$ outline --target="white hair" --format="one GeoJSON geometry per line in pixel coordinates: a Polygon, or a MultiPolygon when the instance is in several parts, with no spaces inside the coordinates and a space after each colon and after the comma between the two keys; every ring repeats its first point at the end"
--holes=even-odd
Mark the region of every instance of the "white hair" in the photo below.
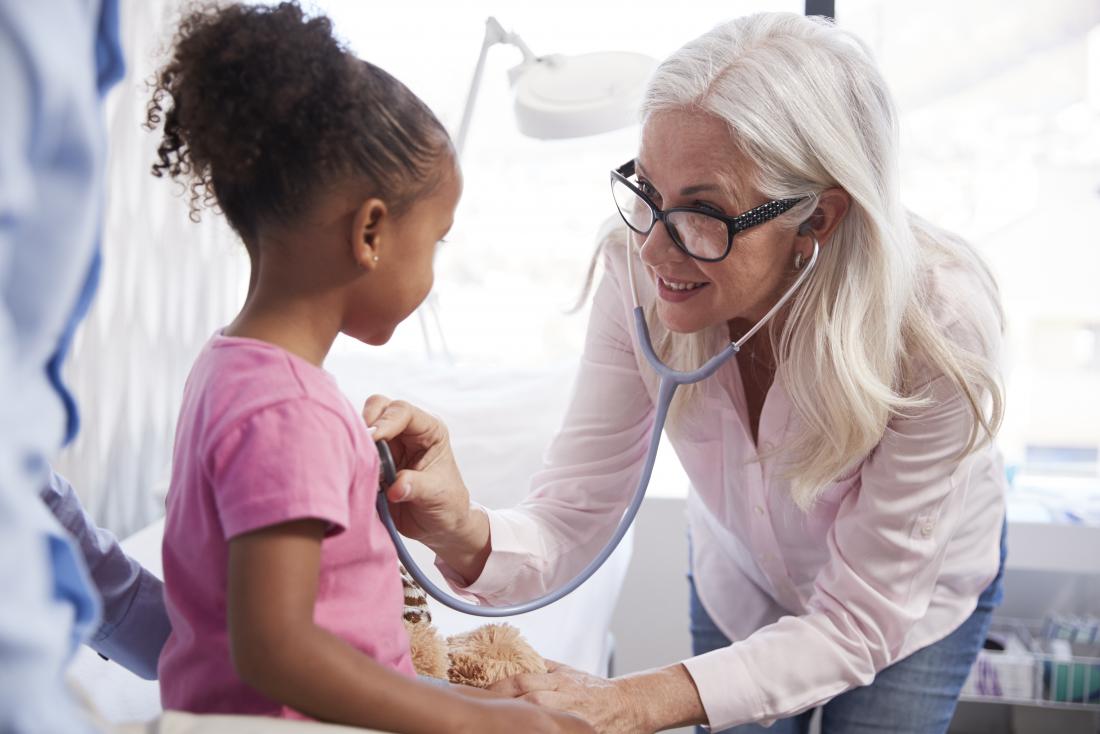
{"type": "MultiPolygon", "coordinates": [[[[931,268],[948,262],[976,275],[1001,326],[1000,306],[993,278],[974,250],[967,243],[910,215],[900,202],[896,113],[892,98],[863,41],[823,19],[784,13],[762,13],[724,23],[678,50],[660,65],[650,83],[642,108],[643,119],[666,110],[699,110],[727,122],[732,140],[755,166],[748,184],[770,199],[810,196],[779,220],[793,232],[812,212],[821,191],[838,186],[851,196],[851,206],[821,251],[815,272],[791,302],[781,326],[769,330],[777,360],[777,378],[786,389],[804,428],[784,450],[793,500],[803,508],[810,507],[820,490],[869,453],[883,438],[889,419],[929,404],[918,373],[947,376],[968,403],[974,420],[967,445],[960,447],[959,460],[994,436],[1003,415],[1003,395],[996,367],[981,347],[975,350],[934,323],[928,278],[931,268]]],[[[659,354],[672,366],[693,369],[712,355],[725,324],[692,334],[671,333],[656,320],[654,303],[646,308],[659,354]]],[[[688,414],[685,408],[700,399],[701,390],[681,389],[671,415],[673,427],[688,414]]]]}

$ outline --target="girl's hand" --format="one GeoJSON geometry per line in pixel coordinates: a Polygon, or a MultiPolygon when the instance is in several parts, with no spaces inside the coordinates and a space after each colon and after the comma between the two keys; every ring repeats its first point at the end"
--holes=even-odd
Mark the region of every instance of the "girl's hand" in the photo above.
{"type": "Polygon", "coordinates": [[[568,713],[540,708],[527,703],[506,699],[502,700],[481,700],[482,714],[477,722],[471,722],[468,731],[480,734],[515,734],[519,732],[535,734],[595,734],[596,730],[582,719],[568,713]]]}
{"type": "Polygon", "coordinates": [[[402,535],[422,542],[470,582],[479,576],[489,552],[489,530],[486,514],[471,508],[469,494],[455,461],[446,427],[439,419],[408,403],[375,395],[367,399],[362,415],[368,426],[374,428],[373,439],[388,441],[398,471],[396,480],[386,493],[395,525],[402,535]]]}
{"type": "Polygon", "coordinates": [[[522,674],[500,681],[488,689],[548,708],[574,713],[587,721],[601,734],[634,734],[653,731],[643,720],[639,708],[622,687],[615,681],[581,672],[562,664],[547,660],[548,674],[522,674]]]}

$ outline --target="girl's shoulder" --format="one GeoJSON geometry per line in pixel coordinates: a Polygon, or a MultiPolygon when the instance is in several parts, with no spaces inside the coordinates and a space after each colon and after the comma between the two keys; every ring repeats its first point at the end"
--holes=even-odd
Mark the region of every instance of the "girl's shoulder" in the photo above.
{"type": "Polygon", "coordinates": [[[341,424],[352,440],[357,440],[357,415],[331,375],[320,368],[274,345],[253,339],[216,335],[207,345],[196,362],[188,383],[185,401],[195,404],[197,419],[204,424],[203,433],[212,439],[264,413],[275,411],[298,414],[316,414],[323,421],[335,425],[341,424]]]}

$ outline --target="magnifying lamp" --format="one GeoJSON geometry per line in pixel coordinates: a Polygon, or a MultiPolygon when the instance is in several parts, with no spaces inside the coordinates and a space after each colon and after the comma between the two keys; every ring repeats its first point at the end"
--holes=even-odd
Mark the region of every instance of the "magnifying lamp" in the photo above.
{"type": "MultiPolygon", "coordinates": [[[[523,134],[536,139],[563,139],[589,136],[627,127],[638,122],[638,112],[647,81],[657,65],[657,60],[640,53],[610,51],[571,55],[536,56],[517,33],[507,31],[493,16],[486,19],[486,31],[458,130],[454,137],[456,152],[461,160],[481,83],[489,49],[496,45],[509,45],[519,49],[523,57],[521,63],[509,70],[509,79],[514,92],[514,109],[518,128],[523,134]]],[[[441,325],[434,291],[417,312],[426,349],[430,355],[440,352],[449,362],[453,362],[441,325]]]]}
{"type": "Polygon", "coordinates": [[[640,53],[609,51],[572,55],[536,56],[517,34],[505,30],[494,17],[486,20],[486,32],[455,141],[459,156],[463,151],[483,74],[488,50],[495,45],[510,45],[519,49],[523,55],[523,61],[508,72],[514,95],[514,109],[518,128],[526,136],[541,139],[557,139],[581,137],[607,132],[635,124],[645,85],[658,63],[655,59],[640,53]]]}

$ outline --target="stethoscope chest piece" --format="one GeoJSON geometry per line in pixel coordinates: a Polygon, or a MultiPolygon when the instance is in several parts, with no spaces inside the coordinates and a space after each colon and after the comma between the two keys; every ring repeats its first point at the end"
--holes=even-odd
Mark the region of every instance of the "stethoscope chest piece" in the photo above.
{"type": "Polygon", "coordinates": [[[383,492],[391,486],[396,480],[396,465],[391,451],[388,444],[385,440],[378,440],[375,443],[380,459],[380,491],[383,492]]]}

